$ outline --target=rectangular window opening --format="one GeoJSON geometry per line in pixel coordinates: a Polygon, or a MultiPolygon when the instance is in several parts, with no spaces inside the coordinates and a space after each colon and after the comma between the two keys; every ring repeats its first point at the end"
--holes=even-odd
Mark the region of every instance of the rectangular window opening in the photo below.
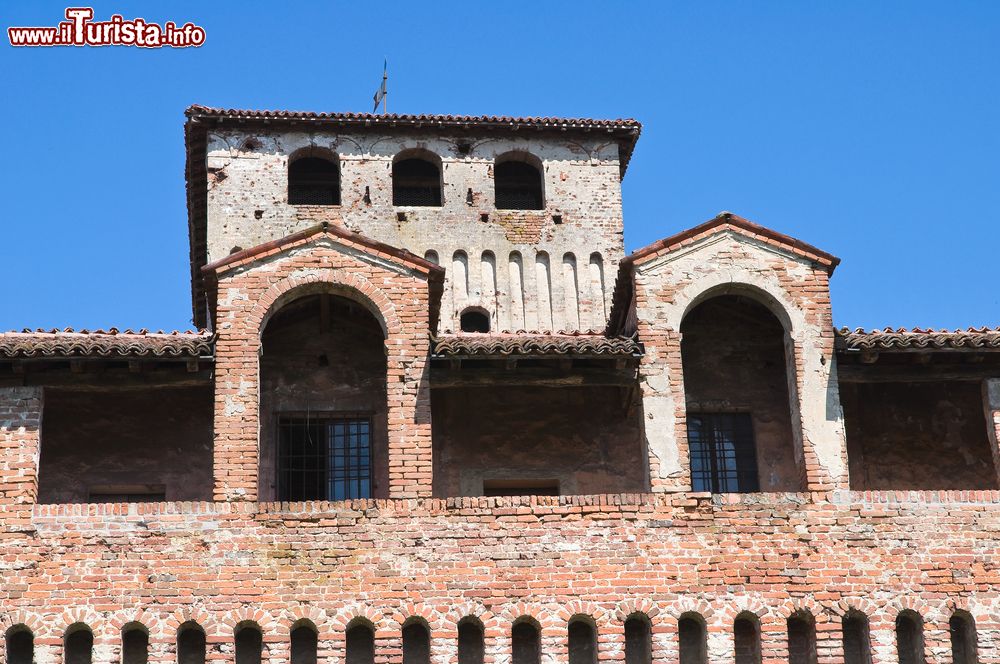
{"type": "Polygon", "coordinates": [[[751,414],[747,413],[690,413],[688,417],[688,438],[693,492],[744,493],[760,491],[751,414]]]}
{"type": "Polygon", "coordinates": [[[278,423],[278,497],[281,501],[327,500],[335,501],[359,498],[372,497],[371,417],[346,416],[336,417],[301,417],[279,416],[278,423]]]}
{"type": "Polygon", "coordinates": [[[520,496],[543,495],[554,496],[559,494],[559,480],[551,479],[490,479],[483,482],[483,496],[520,496]]]}

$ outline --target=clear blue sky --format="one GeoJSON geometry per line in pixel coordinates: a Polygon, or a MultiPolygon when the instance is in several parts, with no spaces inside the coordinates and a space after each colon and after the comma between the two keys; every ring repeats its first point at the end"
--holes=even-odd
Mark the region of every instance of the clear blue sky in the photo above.
{"type": "MultiPolygon", "coordinates": [[[[381,74],[383,54],[390,60],[390,109],[396,112],[636,117],[645,127],[624,183],[627,251],[729,210],[821,247],[844,259],[833,280],[834,319],[838,325],[959,327],[1000,324],[1000,2],[976,2],[653,2],[646,4],[567,2],[448,3],[378,2],[100,2],[94,6],[98,20],[115,13],[157,21],[193,22],[206,28],[207,44],[199,49],[12,49],[2,36],[0,71],[3,79],[2,218],[5,251],[0,266],[0,328],[77,326],[190,327],[182,110],[191,103],[228,107],[366,112],[381,74]]],[[[65,3],[7,1],[0,8],[3,25],[55,25],[62,17],[65,3]]]]}

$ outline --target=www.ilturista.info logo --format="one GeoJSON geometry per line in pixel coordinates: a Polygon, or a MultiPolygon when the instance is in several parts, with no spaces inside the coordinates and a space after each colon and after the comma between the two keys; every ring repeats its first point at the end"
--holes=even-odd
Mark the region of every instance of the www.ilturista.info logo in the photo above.
{"type": "Polygon", "coordinates": [[[90,46],[133,46],[145,48],[159,48],[163,47],[180,48],[201,46],[206,41],[205,29],[189,22],[179,27],[173,22],[167,22],[161,25],[138,18],[126,20],[120,15],[112,15],[109,21],[92,22],[94,13],[91,7],[72,7],[65,10],[66,20],[53,27],[11,27],[7,28],[10,45],[18,47],[90,46]]]}

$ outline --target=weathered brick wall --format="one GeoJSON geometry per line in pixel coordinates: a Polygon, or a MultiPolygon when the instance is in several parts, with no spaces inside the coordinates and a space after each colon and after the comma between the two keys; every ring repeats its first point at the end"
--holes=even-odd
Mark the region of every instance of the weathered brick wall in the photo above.
{"type": "Polygon", "coordinates": [[[36,500],[38,489],[38,471],[43,395],[40,387],[8,387],[0,389],[0,516],[8,526],[15,520],[21,518],[23,508],[31,506],[36,500]]]}
{"type": "Polygon", "coordinates": [[[994,466],[998,474],[998,484],[1000,484],[1000,377],[983,381],[983,395],[986,418],[986,426],[992,454],[994,459],[994,466]]]}
{"type": "Polygon", "coordinates": [[[495,329],[603,329],[613,281],[608,275],[624,254],[618,143],[595,137],[553,138],[536,137],[508,138],[491,135],[473,141],[469,155],[460,154],[457,139],[434,130],[406,137],[364,133],[341,134],[278,132],[262,134],[225,130],[210,133],[208,147],[208,261],[224,258],[236,246],[246,249],[288,235],[325,220],[422,256],[431,251],[449,271],[442,308],[441,329],[458,330],[458,314],[467,306],[483,307],[491,314],[495,329]],[[494,203],[493,164],[496,157],[512,151],[528,152],[544,162],[544,211],[496,211],[494,203]],[[341,171],[341,206],[289,206],[287,202],[287,172],[289,157],[303,150],[337,155],[341,171]],[[443,204],[440,208],[392,206],[392,157],[415,146],[439,156],[442,162],[443,204]],[[456,261],[466,265],[453,271],[456,261]],[[460,268],[465,278],[455,279],[460,268]],[[396,217],[405,210],[405,221],[396,217]]]}
{"type": "Polygon", "coordinates": [[[427,359],[429,353],[428,322],[430,308],[426,269],[406,266],[395,258],[323,232],[255,257],[224,266],[219,274],[216,355],[215,447],[215,500],[256,500],[258,493],[260,423],[259,418],[259,383],[260,335],[270,316],[284,304],[302,295],[329,292],[346,297],[368,308],[384,328],[387,364],[386,381],[388,436],[389,496],[396,498],[430,496],[432,483],[430,405],[427,359]]]}
{"type": "Polygon", "coordinates": [[[689,463],[686,439],[686,401],[683,377],[680,324],[693,306],[715,295],[736,294],[753,298],[766,305],[784,325],[786,336],[786,364],[788,368],[794,443],[804,485],[809,491],[848,487],[845,435],[836,379],[833,329],[827,269],[779,242],[728,224],[726,215],[718,218],[715,226],[682,241],[678,246],[663,248],[634,262],[638,334],[646,349],[640,369],[653,490],[689,489],[689,463]]]}
{"type": "Polygon", "coordinates": [[[96,632],[96,661],[115,661],[122,624],[137,619],[150,629],[152,662],[172,662],[177,625],[196,619],[208,633],[212,661],[231,661],[233,626],[244,620],[255,620],[264,631],[267,662],[287,662],[289,625],[304,617],[318,626],[321,657],[332,664],[343,663],[344,625],[363,615],[376,625],[378,662],[399,664],[400,626],[411,615],[426,619],[431,629],[434,664],[455,662],[457,622],[466,615],[479,616],[486,628],[487,662],[508,662],[510,624],[524,614],[541,623],[545,664],[566,661],[566,623],[576,614],[591,616],[598,626],[600,661],[622,661],[624,617],[639,610],[653,622],[654,662],[677,661],[677,618],[686,611],[700,612],[708,626],[709,662],[733,662],[732,622],[745,610],[760,616],[765,663],[776,664],[786,658],[786,616],[807,609],[816,619],[820,663],[840,662],[840,615],[854,607],[869,617],[876,664],[895,662],[893,623],[900,609],[911,608],[924,617],[928,662],[950,662],[947,621],[955,607],[969,611],[977,622],[980,662],[1000,662],[998,649],[1000,492],[853,493],[769,494],[714,499],[703,494],[626,494],[548,498],[481,498],[369,501],[335,504],[172,503],[144,505],[43,505],[35,507],[30,531],[10,535],[0,557],[0,618],[5,626],[22,622],[35,629],[39,664],[58,663],[64,628],[82,620],[96,632]]]}

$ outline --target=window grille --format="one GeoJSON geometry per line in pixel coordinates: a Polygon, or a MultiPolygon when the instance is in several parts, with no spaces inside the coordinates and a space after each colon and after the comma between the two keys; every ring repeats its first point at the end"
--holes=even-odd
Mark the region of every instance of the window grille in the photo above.
{"type": "Polygon", "coordinates": [[[542,192],[542,179],[539,170],[530,164],[517,161],[504,161],[497,164],[495,168],[495,204],[498,209],[523,210],[537,210],[544,208],[542,192]]]}
{"type": "Polygon", "coordinates": [[[306,157],[295,160],[289,165],[288,184],[288,199],[290,205],[340,205],[340,176],[337,164],[325,159],[313,157],[306,157]]]}
{"type": "Polygon", "coordinates": [[[398,206],[441,206],[442,202],[440,172],[436,165],[423,159],[411,158],[396,162],[393,167],[393,205],[398,206]]]}
{"type": "Polygon", "coordinates": [[[330,418],[280,417],[278,439],[278,494],[280,500],[289,501],[318,500],[341,500],[372,497],[371,420],[366,417],[342,417],[330,418]]]}
{"type": "Polygon", "coordinates": [[[756,456],[751,417],[749,413],[697,413],[688,415],[688,438],[691,467],[692,487],[694,491],[720,493],[737,493],[754,492],[759,490],[756,456]]]}

